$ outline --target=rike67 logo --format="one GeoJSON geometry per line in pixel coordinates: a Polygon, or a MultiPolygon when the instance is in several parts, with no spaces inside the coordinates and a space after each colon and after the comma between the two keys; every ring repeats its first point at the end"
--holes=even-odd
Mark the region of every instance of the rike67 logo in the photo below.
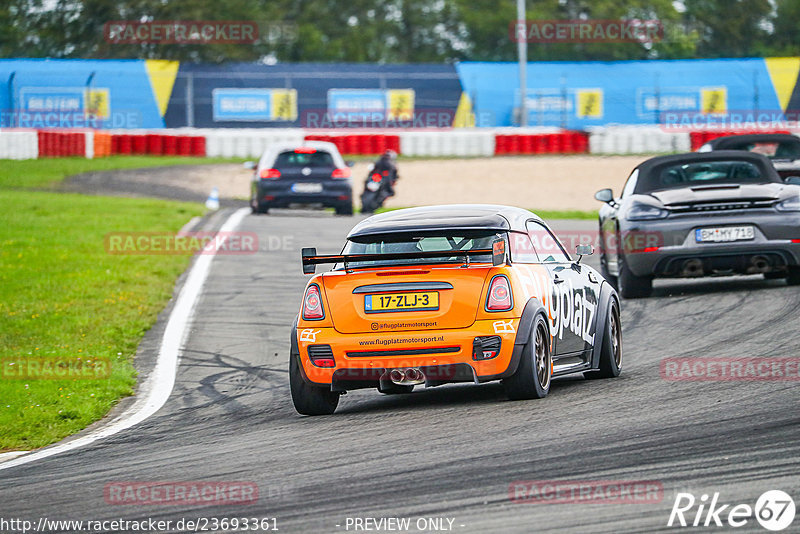
{"type": "Polygon", "coordinates": [[[763,528],[772,531],[783,531],[793,523],[796,511],[794,502],[791,496],[781,490],[771,490],[763,493],[756,501],[755,506],[744,503],[736,504],[720,503],[720,494],[716,491],[710,499],[708,494],[704,494],[698,499],[691,493],[678,493],[666,526],[687,527],[719,527],[738,528],[749,525],[748,532],[753,531],[754,526],[751,522],[754,517],[763,528]]]}

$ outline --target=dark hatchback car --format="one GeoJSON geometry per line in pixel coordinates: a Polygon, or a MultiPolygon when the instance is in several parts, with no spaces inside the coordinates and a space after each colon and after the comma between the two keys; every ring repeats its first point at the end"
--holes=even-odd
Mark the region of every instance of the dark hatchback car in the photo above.
{"type": "Polygon", "coordinates": [[[766,156],[742,151],[714,151],[657,157],[646,161],[633,170],[619,198],[609,189],[599,191],[595,198],[605,203],[599,214],[602,271],[605,277],[616,284],[623,297],[644,297],[650,294],[654,277],[696,277],[718,275],[762,273],[766,278],[786,278],[790,285],[800,284],[800,186],[784,183],[766,156]]]}
{"type": "Polygon", "coordinates": [[[249,164],[255,170],[251,183],[250,205],[254,213],[267,213],[270,208],[298,207],[302,206],[311,207],[334,208],[337,214],[348,215],[353,214],[351,172],[334,144],[325,142],[308,141],[300,146],[285,145],[269,147],[257,164],[249,164]]]}
{"type": "Polygon", "coordinates": [[[704,152],[724,150],[742,150],[761,154],[769,158],[782,178],[793,183],[800,184],[800,138],[790,134],[747,134],[721,137],[711,140],[699,148],[697,152],[704,152]]]}

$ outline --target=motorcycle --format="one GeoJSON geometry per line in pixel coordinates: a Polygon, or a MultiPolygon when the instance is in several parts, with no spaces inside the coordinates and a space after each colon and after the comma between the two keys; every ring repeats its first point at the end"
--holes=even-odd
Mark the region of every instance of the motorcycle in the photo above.
{"type": "Polygon", "coordinates": [[[373,165],[370,169],[366,180],[364,190],[361,196],[362,213],[372,213],[383,205],[384,201],[388,198],[394,195],[393,187],[396,181],[396,175],[388,170],[381,172],[377,172],[373,165]]]}

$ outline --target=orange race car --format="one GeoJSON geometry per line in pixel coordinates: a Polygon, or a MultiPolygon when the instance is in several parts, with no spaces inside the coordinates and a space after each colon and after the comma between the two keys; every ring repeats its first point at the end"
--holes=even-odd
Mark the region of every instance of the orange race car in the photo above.
{"type": "Polygon", "coordinates": [[[613,287],[594,269],[580,262],[581,255],[592,254],[592,246],[578,246],[573,260],[541,218],[521,208],[487,205],[453,205],[396,210],[365,219],[353,228],[340,255],[319,256],[313,248],[302,249],[303,273],[313,274],[317,264],[334,264],[333,270],[314,276],[306,287],[301,308],[291,332],[290,387],[295,410],[308,416],[334,413],[341,395],[349,390],[374,387],[384,394],[409,393],[415,385],[436,386],[446,383],[501,381],[510,399],[542,398],[548,394],[552,377],[581,372],[587,377],[618,377],[623,357],[619,299],[613,287]]]}

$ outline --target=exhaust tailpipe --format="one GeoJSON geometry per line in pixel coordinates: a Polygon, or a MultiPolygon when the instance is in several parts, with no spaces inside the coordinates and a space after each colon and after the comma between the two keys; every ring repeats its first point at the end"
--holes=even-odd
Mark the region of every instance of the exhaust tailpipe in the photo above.
{"type": "Polygon", "coordinates": [[[771,271],[771,264],[767,258],[763,256],[754,256],[750,262],[750,271],[757,273],[765,273],[771,271]]]}
{"type": "Polygon", "coordinates": [[[681,274],[684,277],[696,277],[703,276],[704,272],[704,268],[702,260],[698,259],[692,259],[686,260],[683,264],[681,274]]]}
{"type": "Polygon", "coordinates": [[[399,369],[393,369],[389,374],[389,379],[395,384],[400,385],[404,384],[406,377],[405,372],[399,369]]]}
{"type": "Polygon", "coordinates": [[[422,373],[419,369],[414,368],[410,368],[405,371],[406,380],[410,382],[416,382],[422,380],[424,377],[422,373]]]}
{"type": "Polygon", "coordinates": [[[417,368],[408,368],[404,370],[400,369],[395,369],[391,370],[388,377],[395,385],[414,385],[423,384],[425,381],[425,377],[421,370],[417,368]]]}

